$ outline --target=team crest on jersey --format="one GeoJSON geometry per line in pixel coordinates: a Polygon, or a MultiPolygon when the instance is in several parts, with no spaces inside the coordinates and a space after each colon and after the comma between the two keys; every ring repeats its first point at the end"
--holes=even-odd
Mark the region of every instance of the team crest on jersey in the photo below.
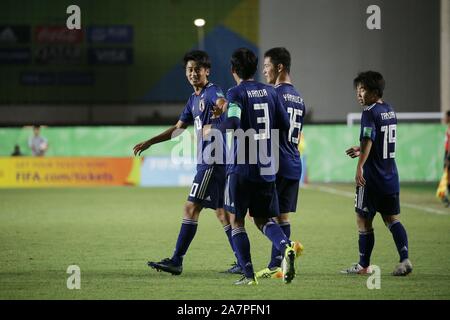
{"type": "Polygon", "coordinates": [[[201,99],[199,103],[199,108],[200,112],[203,112],[205,108],[205,103],[204,99],[201,99]]]}

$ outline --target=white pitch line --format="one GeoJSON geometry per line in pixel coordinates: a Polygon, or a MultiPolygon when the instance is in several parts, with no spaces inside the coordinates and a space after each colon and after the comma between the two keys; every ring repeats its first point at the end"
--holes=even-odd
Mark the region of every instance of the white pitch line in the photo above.
{"type": "MultiPolygon", "coordinates": [[[[305,186],[306,188],[315,189],[324,192],[328,193],[342,196],[350,198],[354,198],[355,194],[350,192],[344,191],[329,187],[317,186],[305,186]]],[[[450,212],[446,212],[441,210],[430,208],[425,207],[413,204],[402,202],[401,201],[401,206],[402,206],[420,211],[423,211],[435,214],[442,215],[450,215],[450,212]]]]}

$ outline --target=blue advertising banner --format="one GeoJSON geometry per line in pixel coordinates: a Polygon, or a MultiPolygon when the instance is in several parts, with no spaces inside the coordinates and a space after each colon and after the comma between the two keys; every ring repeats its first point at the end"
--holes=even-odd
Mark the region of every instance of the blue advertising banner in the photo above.
{"type": "Polygon", "coordinates": [[[0,64],[29,64],[31,61],[31,49],[29,48],[0,48],[0,64]]]}
{"type": "Polygon", "coordinates": [[[133,48],[88,48],[88,63],[91,65],[127,65],[132,64],[133,60],[133,48]]]}
{"type": "Polygon", "coordinates": [[[133,27],[130,25],[113,25],[109,26],[89,26],[87,30],[88,42],[91,43],[116,43],[129,44],[133,42],[133,27]]]}
{"type": "Polygon", "coordinates": [[[192,162],[192,158],[180,158],[174,159],[170,157],[145,157],[141,166],[141,186],[190,186],[195,175],[196,164],[192,162]]]}

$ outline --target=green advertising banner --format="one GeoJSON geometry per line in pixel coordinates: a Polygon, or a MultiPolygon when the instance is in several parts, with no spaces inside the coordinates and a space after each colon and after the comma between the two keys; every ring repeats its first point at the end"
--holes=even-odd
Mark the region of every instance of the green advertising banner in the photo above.
{"type": "MultiPolygon", "coordinates": [[[[304,127],[304,134],[306,146],[305,151],[309,181],[318,182],[353,182],[357,161],[348,157],[345,152],[350,146],[359,145],[359,125],[349,127],[342,125],[313,125],[304,127]]],[[[396,147],[396,161],[401,181],[438,181],[441,177],[443,166],[445,132],[447,127],[437,124],[399,124],[397,128],[396,147]]]]}
{"type": "MultiPolygon", "coordinates": [[[[133,155],[132,150],[134,145],[162,132],[168,128],[164,126],[140,127],[43,127],[40,134],[48,139],[49,147],[46,156],[59,157],[124,157],[133,155]]],[[[304,153],[307,170],[307,180],[313,182],[353,182],[357,160],[348,157],[344,152],[348,147],[359,144],[359,126],[348,127],[344,125],[306,125],[304,129],[305,148],[304,153]]],[[[438,181],[442,173],[445,133],[445,126],[437,124],[399,124],[397,132],[396,153],[396,159],[401,181],[438,181]]],[[[32,127],[23,128],[0,128],[0,156],[10,156],[17,143],[24,155],[31,155],[31,151],[28,145],[28,140],[32,133],[32,127]]],[[[156,145],[143,154],[149,156],[169,156],[173,153],[179,154],[181,143],[186,144],[194,153],[195,139],[192,127],[180,137],[175,140],[156,145]]]]}

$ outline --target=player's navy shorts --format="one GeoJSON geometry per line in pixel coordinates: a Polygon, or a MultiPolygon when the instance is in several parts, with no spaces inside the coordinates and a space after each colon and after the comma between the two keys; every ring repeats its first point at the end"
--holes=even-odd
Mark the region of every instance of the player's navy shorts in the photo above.
{"type": "Polygon", "coordinates": [[[363,217],[367,219],[368,218],[373,218],[376,214],[377,211],[383,215],[395,215],[400,213],[400,208],[399,193],[390,194],[386,195],[375,191],[366,186],[362,187],[356,186],[355,205],[355,211],[363,217]]]}
{"type": "Polygon", "coordinates": [[[224,201],[224,192],[226,173],[225,165],[214,165],[209,168],[204,170],[199,170],[196,175],[192,184],[190,192],[187,200],[199,204],[204,208],[210,208],[212,209],[223,208],[224,201]]]}
{"type": "Polygon", "coordinates": [[[252,217],[274,217],[279,215],[279,209],[278,198],[276,190],[275,181],[271,182],[257,182],[251,181],[237,174],[230,174],[227,178],[225,189],[225,204],[224,206],[227,211],[241,218],[246,216],[247,211],[250,211],[252,217]]]}
{"type": "Polygon", "coordinates": [[[299,180],[295,180],[286,178],[285,177],[277,176],[276,183],[276,188],[278,196],[279,208],[279,213],[287,213],[296,211],[298,195],[299,187],[299,180]]]}

